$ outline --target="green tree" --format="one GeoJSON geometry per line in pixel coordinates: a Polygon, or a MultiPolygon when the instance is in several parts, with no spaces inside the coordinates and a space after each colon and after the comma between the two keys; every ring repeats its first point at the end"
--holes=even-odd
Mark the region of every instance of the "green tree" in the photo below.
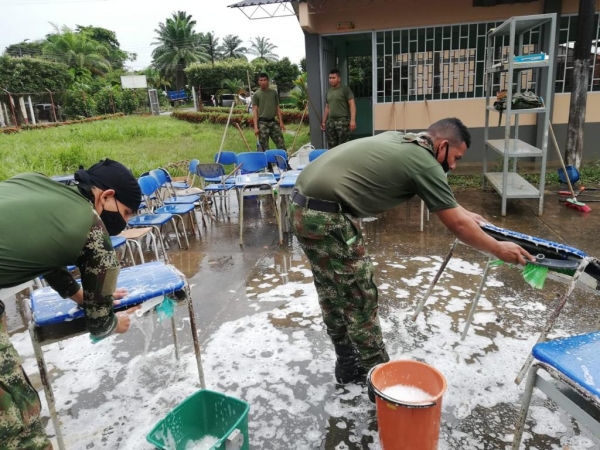
{"type": "Polygon", "coordinates": [[[45,42],[44,40],[40,40],[34,41],[24,40],[22,42],[10,45],[5,48],[4,54],[9,56],[16,57],[22,57],[26,56],[33,57],[42,57],[42,48],[45,42]]]}
{"type": "Polygon", "coordinates": [[[164,88],[166,90],[171,85],[168,79],[162,76],[162,75],[155,67],[149,67],[140,72],[140,74],[146,75],[147,81],[149,85],[156,89],[160,89],[164,88]]]}
{"type": "Polygon", "coordinates": [[[305,72],[298,76],[298,77],[293,83],[295,87],[294,88],[291,93],[291,97],[296,101],[296,107],[303,110],[308,101],[308,94],[307,73],[305,72]]]}
{"type": "Polygon", "coordinates": [[[93,40],[107,47],[109,51],[108,59],[113,69],[122,69],[126,61],[135,61],[138,54],[125,51],[120,48],[120,44],[116,36],[115,32],[104,28],[91,26],[85,26],[77,25],[76,32],[81,34],[85,34],[93,40]]]}
{"type": "Polygon", "coordinates": [[[237,79],[246,80],[249,70],[252,77],[255,70],[253,66],[245,60],[239,59],[228,59],[215,62],[214,68],[211,63],[192,64],[185,70],[191,85],[197,86],[201,86],[203,94],[209,95],[214,94],[217,90],[221,88],[221,82],[225,79],[237,79]]]}
{"type": "Polygon", "coordinates": [[[16,93],[25,92],[46,92],[47,89],[53,92],[61,92],[66,90],[73,82],[73,77],[67,66],[63,64],[45,60],[33,58],[15,58],[3,55],[0,59],[0,87],[16,93]]]}
{"type": "Polygon", "coordinates": [[[266,61],[277,61],[279,58],[277,54],[272,52],[278,47],[271,43],[269,38],[261,37],[257,37],[252,41],[251,39],[251,46],[247,53],[255,55],[260,58],[266,61]]]}
{"type": "Polygon", "coordinates": [[[300,64],[299,64],[301,72],[303,73],[307,72],[306,65],[306,58],[304,57],[300,60],[300,64]]]}
{"type": "Polygon", "coordinates": [[[85,34],[75,32],[64,25],[59,31],[58,26],[54,25],[56,32],[43,47],[43,56],[53,60],[62,62],[68,66],[75,79],[89,82],[93,76],[102,76],[111,70],[111,65],[108,59],[109,51],[105,45],[95,41],[85,34]]]}
{"type": "Polygon", "coordinates": [[[176,88],[182,89],[186,83],[185,68],[192,63],[209,61],[210,57],[202,44],[201,35],[194,30],[196,23],[186,12],[178,11],[163,23],[159,23],[159,27],[155,31],[158,35],[156,41],[152,44],[158,46],[152,51],[153,64],[163,76],[174,79],[176,88]]]}
{"type": "Polygon", "coordinates": [[[223,38],[223,42],[219,49],[224,58],[243,59],[247,59],[245,55],[249,50],[245,47],[241,46],[243,42],[238,36],[229,34],[223,38]]]}
{"type": "Polygon", "coordinates": [[[215,60],[219,60],[222,56],[219,47],[219,39],[215,36],[214,32],[209,32],[205,33],[201,33],[201,42],[210,58],[211,63],[214,68],[215,60]]]}
{"type": "Polygon", "coordinates": [[[216,95],[219,101],[223,93],[229,93],[234,94],[234,100],[235,104],[240,104],[242,103],[238,95],[245,92],[245,86],[244,82],[240,79],[223,79],[221,83],[221,89],[217,91],[216,95]]]}

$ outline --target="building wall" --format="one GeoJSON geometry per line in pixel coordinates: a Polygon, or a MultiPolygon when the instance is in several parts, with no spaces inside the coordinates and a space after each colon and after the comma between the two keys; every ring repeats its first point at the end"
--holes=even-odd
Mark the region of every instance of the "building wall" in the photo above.
{"type": "MultiPolygon", "coordinates": [[[[313,2],[325,4],[319,8],[313,8],[307,3],[299,3],[299,16],[300,26],[308,32],[318,34],[328,34],[344,32],[337,29],[338,22],[351,22],[355,25],[353,31],[364,31],[400,28],[413,28],[423,26],[501,20],[514,16],[544,13],[544,1],[487,7],[472,7],[472,0],[396,0],[392,2],[388,0],[373,0],[369,3],[362,1],[350,0],[346,3],[339,2],[313,2]]],[[[562,0],[562,14],[571,14],[578,12],[578,0],[562,0]]],[[[600,8],[600,0],[596,0],[596,9],[600,8]]]]}
{"type": "MultiPolygon", "coordinates": [[[[543,13],[545,2],[541,0],[536,2],[490,7],[472,7],[472,0],[386,0],[373,0],[369,3],[350,0],[344,5],[326,1],[321,9],[314,9],[307,3],[301,3],[298,10],[300,24],[307,34],[342,34],[352,32],[420,27],[425,26],[504,20],[513,16],[543,13]],[[353,22],[353,30],[337,30],[339,22],[353,22]]],[[[387,103],[374,103],[374,134],[390,129],[407,130],[425,130],[430,122],[449,116],[459,116],[470,129],[473,136],[473,146],[466,160],[481,161],[483,156],[483,133],[485,121],[485,99],[481,98],[468,99],[387,103]]],[[[600,158],[600,149],[594,144],[600,137],[600,92],[590,92],[588,96],[586,135],[584,153],[586,157],[600,158]]],[[[564,145],[569,111],[570,94],[556,94],[553,109],[553,122],[559,145],[564,145]]],[[[538,138],[535,115],[522,115],[520,119],[520,138],[535,145],[538,138]]],[[[562,0],[562,14],[575,14],[578,10],[578,0],[562,0]]],[[[502,138],[504,127],[494,127],[491,131],[491,138],[502,138]]],[[[316,42],[312,40],[312,47],[307,46],[307,55],[318,52],[316,42]]],[[[490,124],[497,124],[498,116],[496,112],[490,112],[490,124]]],[[[315,142],[320,143],[318,133],[314,133],[315,142]]],[[[554,151],[548,152],[549,159],[553,159],[554,151]]],[[[596,1],[596,10],[600,9],[600,0],[596,1]]]]}

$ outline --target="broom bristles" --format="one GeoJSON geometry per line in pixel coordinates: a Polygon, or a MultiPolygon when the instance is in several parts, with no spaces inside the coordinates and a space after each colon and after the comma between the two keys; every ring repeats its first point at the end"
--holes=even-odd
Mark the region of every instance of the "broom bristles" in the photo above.
{"type": "Polygon", "coordinates": [[[572,198],[570,198],[566,200],[565,204],[566,206],[577,210],[583,212],[590,212],[591,208],[584,203],[578,201],[572,198]]]}
{"type": "Polygon", "coordinates": [[[544,285],[548,272],[548,267],[535,265],[528,262],[523,270],[523,277],[526,282],[531,286],[536,289],[543,289],[544,285]]]}

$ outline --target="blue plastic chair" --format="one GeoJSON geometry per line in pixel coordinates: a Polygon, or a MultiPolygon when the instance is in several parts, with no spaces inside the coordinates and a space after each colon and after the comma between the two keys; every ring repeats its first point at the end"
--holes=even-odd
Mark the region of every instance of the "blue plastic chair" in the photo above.
{"type": "Polygon", "coordinates": [[[241,164],[241,174],[255,173],[258,172],[263,171],[268,167],[267,158],[264,152],[245,152],[237,154],[236,164],[239,165],[241,164]]]}
{"type": "MultiPolygon", "coordinates": [[[[196,169],[198,176],[205,180],[217,180],[219,181],[204,186],[204,191],[207,196],[214,198],[217,196],[225,200],[225,208],[228,209],[229,192],[235,187],[235,177],[231,176],[227,179],[225,179],[227,175],[223,166],[223,165],[216,163],[211,163],[209,164],[199,164],[196,169]]],[[[216,211],[217,207],[216,202],[213,202],[216,211]]]]}
{"type": "Polygon", "coordinates": [[[310,152],[308,156],[309,162],[312,162],[327,151],[326,149],[315,149],[310,152]]]}
{"type": "Polygon", "coordinates": [[[175,181],[171,180],[172,186],[176,189],[189,189],[193,187],[196,175],[196,168],[199,163],[199,159],[192,159],[189,164],[188,169],[188,173],[184,181],[175,181]]]}
{"type": "MultiPolygon", "coordinates": [[[[150,227],[155,230],[162,247],[164,253],[166,256],[166,247],[162,230],[163,226],[168,223],[172,223],[180,249],[182,247],[177,226],[175,222],[175,215],[168,213],[157,214],[151,213],[137,215],[128,221],[128,226],[133,228],[150,227]]],[[[137,180],[147,204],[152,211],[153,200],[149,197],[160,188],[157,180],[152,176],[144,176],[137,180]]],[[[185,239],[187,243],[187,236],[185,233],[185,226],[182,221],[185,239]]]]}
{"type": "Polygon", "coordinates": [[[200,194],[186,195],[178,195],[177,190],[173,188],[167,171],[161,168],[149,172],[150,176],[154,177],[157,181],[160,187],[165,188],[162,197],[158,191],[154,194],[161,198],[163,204],[194,204],[200,201],[200,194]]]}
{"type": "Polygon", "coordinates": [[[236,164],[237,156],[236,152],[230,151],[223,151],[219,154],[220,153],[216,153],[214,156],[214,162],[219,163],[223,165],[227,165],[236,164]]]}
{"type": "Polygon", "coordinates": [[[282,149],[274,149],[270,150],[267,150],[264,152],[267,158],[268,164],[274,165],[279,169],[279,173],[274,173],[276,180],[279,180],[281,176],[281,173],[287,171],[287,160],[288,158],[287,151],[282,149]],[[285,162],[285,167],[283,171],[277,159],[278,156],[283,159],[286,163],[285,162]]]}
{"type": "Polygon", "coordinates": [[[523,397],[521,411],[516,425],[512,448],[515,450],[519,448],[525,425],[534,386],[538,388],[550,399],[560,406],[597,437],[600,437],[600,420],[598,414],[600,407],[600,384],[597,379],[600,372],[600,331],[586,334],[552,340],[535,345],[532,352],[537,361],[530,369],[523,397]],[[538,370],[544,370],[551,377],[550,381],[538,375],[538,370]]]}

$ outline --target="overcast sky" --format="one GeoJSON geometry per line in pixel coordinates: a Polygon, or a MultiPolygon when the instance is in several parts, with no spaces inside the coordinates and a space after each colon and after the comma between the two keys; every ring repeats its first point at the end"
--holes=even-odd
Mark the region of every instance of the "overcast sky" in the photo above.
{"type": "Polygon", "coordinates": [[[293,63],[298,63],[304,55],[304,38],[295,16],[254,20],[248,19],[239,9],[226,7],[240,0],[26,0],[0,0],[0,55],[7,46],[27,39],[34,40],[41,39],[52,30],[51,22],[73,28],[77,25],[103,27],[115,32],[123,50],[137,53],[138,59],[128,65],[135,70],[143,69],[151,63],[151,52],[157,26],[174,12],[180,10],[192,15],[197,22],[196,32],[214,31],[219,39],[228,34],[238,35],[244,42],[245,46],[250,47],[249,40],[257,36],[267,37],[278,47],[274,52],[281,57],[288,56],[293,63]]]}

